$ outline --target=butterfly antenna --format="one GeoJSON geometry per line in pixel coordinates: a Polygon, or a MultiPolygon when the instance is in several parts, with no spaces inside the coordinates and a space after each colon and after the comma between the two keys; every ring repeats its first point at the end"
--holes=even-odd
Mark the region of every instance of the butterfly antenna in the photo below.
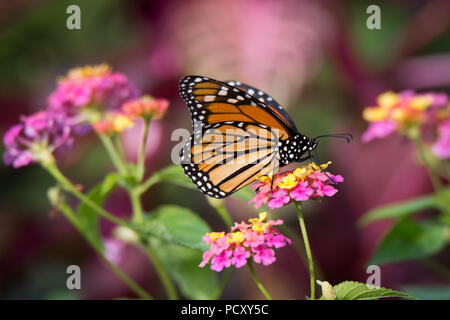
{"type": "Polygon", "coordinates": [[[353,139],[353,138],[352,134],[327,134],[325,135],[321,135],[314,138],[315,139],[317,139],[326,137],[331,138],[336,138],[345,139],[349,144],[353,139]]]}
{"type": "MultiPolygon", "coordinates": [[[[337,183],[333,178],[329,176],[327,172],[325,172],[321,166],[319,161],[318,160],[318,155],[317,157],[313,154],[310,155],[314,162],[317,164],[321,171],[323,173],[331,180],[333,184],[337,184],[337,183]]],[[[316,154],[317,156],[317,153],[316,154]]]]}

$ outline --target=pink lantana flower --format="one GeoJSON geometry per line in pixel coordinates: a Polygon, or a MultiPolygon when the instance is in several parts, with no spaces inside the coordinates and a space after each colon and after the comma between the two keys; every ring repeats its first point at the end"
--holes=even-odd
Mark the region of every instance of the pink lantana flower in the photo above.
{"type": "Polygon", "coordinates": [[[323,164],[319,167],[314,162],[303,167],[294,170],[276,174],[272,184],[272,176],[263,176],[258,179],[261,180],[251,187],[256,190],[257,194],[249,203],[255,202],[254,207],[258,208],[262,203],[266,203],[272,209],[279,208],[294,201],[305,201],[314,197],[314,199],[326,196],[330,197],[336,194],[338,190],[334,187],[334,183],[339,183],[345,181],[341,175],[334,175],[328,172],[321,172],[328,167],[331,162],[323,164]],[[259,200],[264,198],[264,201],[259,200]]]}
{"type": "Polygon", "coordinates": [[[388,136],[394,132],[398,132],[403,135],[417,134],[418,130],[411,129],[420,129],[424,126],[438,126],[444,120],[449,118],[450,110],[448,98],[446,94],[435,93],[431,92],[421,93],[416,93],[413,91],[409,90],[398,93],[392,92],[384,93],[378,96],[376,106],[365,108],[363,112],[363,119],[369,122],[369,126],[362,136],[362,142],[368,142],[377,138],[383,138],[388,136]]]}
{"type": "Polygon", "coordinates": [[[47,163],[53,161],[52,153],[56,151],[61,151],[65,150],[72,145],[73,141],[72,132],[73,127],[71,122],[62,112],[40,111],[28,116],[22,116],[20,123],[10,128],[5,134],[3,140],[6,149],[4,155],[4,160],[6,165],[11,165],[16,168],[28,165],[34,162],[47,163]]]}
{"type": "Polygon", "coordinates": [[[72,117],[76,117],[80,123],[86,122],[89,123],[100,121],[101,111],[108,110],[116,110],[120,108],[122,104],[131,99],[136,98],[139,94],[138,90],[128,79],[124,74],[117,72],[113,72],[110,66],[106,64],[91,66],[87,66],[70,70],[67,75],[59,80],[57,87],[50,95],[48,99],[48,106],[50,110],[63,112],[72,117]]]}
{"type": "Polygon", "coordinates": [[[204,252],[202,261],[198,266],[203,267],[209,263],[211,269],[219,272],[226,268],[233,266],[240,268],[247,264],[248,259],[252,259],[255,263],[261,263],[264,265],[269,265],[276,261],[274,248],[279,248],[283,247],[287,244],[291,244],[291,240],[282,235],[274,226],[283,224],[283,220],[270,220],[266,221],[267,215],[265,212],[260,214],[258,218],[249,219],[249,223],[244,222],[236,223],[229,233],[221,232],[214,232],[206,234],[202,240],[211,247],[204,252]]]}
{"type": "Polygon", "coordinates": [[[432,150],[434,154],[438,157],[442,159],[446,159],[450,158],[450,119],[448,119],[440,124],[437,130],[438,134],[438,139],[434,143],[432,146],[432,150]]]}
{"type": "Polygon", "coordinates": [[[123,104],[121,108],[123,112],[131,117],[139,117],[148,118],[161,119],[167,110],[169,105],[169,101],[165,99],[157,99],[147,95],[137,98],[123,104]]]}

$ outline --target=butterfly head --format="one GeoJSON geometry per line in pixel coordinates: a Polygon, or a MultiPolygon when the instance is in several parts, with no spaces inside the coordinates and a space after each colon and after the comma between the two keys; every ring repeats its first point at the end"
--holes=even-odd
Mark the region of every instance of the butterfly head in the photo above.
{"type": "Polygon", "coordinates": [[[308,144],[308,150],[310,151],[314,150],[317,146],[319,142],[319,140],[315,138],[313,139],[309,139],[308,144]]]}

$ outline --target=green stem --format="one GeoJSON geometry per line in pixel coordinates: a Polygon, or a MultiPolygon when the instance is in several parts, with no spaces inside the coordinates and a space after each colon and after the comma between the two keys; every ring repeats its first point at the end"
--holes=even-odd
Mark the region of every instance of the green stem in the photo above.
{"type": "Polygon", "coordinates": [[[121,269],[115,264],[108,260],[104,255],[101,249],[95,244],[90,239],[86,234],[82,226],[77,217],[72,210],[67,204],[61,204],[59,207],[60,210],[65,216],[74,226],[101,258],[116,276],[133,292],[139,297],[143,299],[149,300],[153,300],[153,297],[142,288],[121,269]]]}
{"type": "Polygon", "coordinates": [[[83,202],[96,212],[101,216],[118,225],[129,227],[133,229],[129,224],[121,219],[116,217],[105,210],[94,202],[89,198],[79,191],[60,171],[55,164],[48,164],[43,167],[55,178],[55,179],[64,189],[76,196],[79,200],[83,202]]]}
{"type": "Polygon", "coordinates": [[[442,188],[442,184],[438,174],[436,174],[435,170],[430,164],[427,158],[426,157],[426,151],[424,146],[420,138],[421,137],[417,138],[412,138],[413,141],[416,146],[417,149],[423,163],[423,164],[427,171],[433,186],[435,190],[438,190],[442,188]]]}
{"type": "Polygon", "coordinates": [[[122,163],[126,166],[127,161],[126,160],[124,151],[120,136],[120,134],[115,134],[113,140],[114,138],[114,143],[116,147],[119,158],[121,163],[122,163]]]}
{"type": "Polygon", "coordinates": [[[222,203],[216,207],[215,207],[217,212],[220,216],[229,229],[230,228],[233,226],[233,225],[231,217],[228,212],[224,204],[224,201],[222,201],[222,203]]]}
{"type": "Polygon", "coordinates": [[[250,272],[254,281],[264,296],[265,296],[267,300],[272,300],[271,296],[269,294],[260,281],[256,275],[253,268],[253,264],[252,260],[248,260],[247,264],[250,272]]]}
{"type": "Polygon", "coordinates": [[[301,202],[295,202],[295,204],[297,211],[300,226],[304,242],[309,265],[310,280],[311,288],[311,300],[315,300],[315,282],[314,265],[312,255],[310,248],[307,232],[305,224],[303,217],[301,206],[301,202]]]}
{"type": "Polygon", "coordinates": [[[144,222],[143,211],[140,196],[140,194],[137,189],[131,189],[130,191],[129,189],[129,194],[133,210],[133,221],[137,224],[141,224],[144,222]]]}
{"type": "Polygon", "coordinates": [[[102,142],[110,157],[113,163],[117,170],[121,175],[126,176],[127,174],[127,169],[125,164],[122,160],[119,154],[115,148],[113,143],[110,137],[100,133],[99,132],[98,136],[102,142]]]}
{"type": "Polygon", "coordinates": [[[167,295],[170,300],[177,300],[179,299],[176,288],[170,278],[168,272],[167,274],[166,269],[161,262],[155,251],[152,247],[151,244],[147,244],[145,249],[147,253],[150,258],[153,265],[165,289],[167,295]]]}
{"type": "MultiPolygon", "coordinates": [[[[167,295],[170,300],[178,300],[178,295],[176,289],[169,276],[169,275],[159,259],[158,255],[156,253],[149,242],[144,249],[150,258],[153,265],[165,289],[167,295]]],[[[136,224],[141,225],[144,221],[143,211],[140,197],[140,193],[138,189],[128,189],[133,211],[133,220],[136,224]]]]}
{"type": "Polygon", "coordinates": [[[221,297],[224,290],[229,281],[230,277],[232,273],[232,269],[231,268],[227,268],[224,272],[224,274],[221,279],[220,282],[220,283],[214,295],[214,299],[212,300],[217,300],[221,297]]]}
{"type": "Polygon", "coordinates": [[[157,173],[155,173],[146,180],[136,188],[136,192],[140,193],[138,194],[142,194],[145,192],[152,186],[157,183],[161,180],[157,173]]]}
{"type": "MultiPolygon", "coordinates": [[[[297,235],[298,235],[296,231],[294,231],[292,227],[286,224],[284,224],[277,227],[280,231],[282,233],[292,240],[293,244],[293,245],[305,267],[309,268],[308,257],[307,259],[306,253],[303,247],[302,242],[298,237],[297,235]]],[[[325,279],[323,272],[316,262],[314,267],[315,271],[315,275],[316,275],[318,279],[325,279]]],[[[314,258],[313,256],[313,260],[314,262],[314,258]]]]}
{"type": "Polygon", "coordinates": [[[150,120],[146,119],[144,119],[144,133],[138,157],[137,170],[137,182],[141,182],[144,176],[145,170],[146,149],[147,142],[148,138],[148,134],[150,125],[150,120]]]}

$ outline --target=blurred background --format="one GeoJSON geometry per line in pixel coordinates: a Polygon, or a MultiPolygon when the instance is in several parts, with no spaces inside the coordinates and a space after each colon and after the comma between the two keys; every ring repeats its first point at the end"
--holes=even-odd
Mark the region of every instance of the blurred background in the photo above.
{"type": "MultiPolygon", "coordinates": [[[[357,139],[350,145],[334,140],[320,142],[319,151],[321,161],[334,161],[330,171],[346,177],[337,195],[321,203],[308,204],[305,211],[312,250],[326,280],[333,284],[346,280],[367,281],[367,262],[380,240],[392,223],[384,220],[359,229],[355,221],[368,210],[377,206],[431,192],[432,188],[424,169],[413,160],[414,146],[397,136],[363,145],[359,138],[366,126],[361,117],[362,108],[374,104],[377,95],[387,90],[432,90],[450,93],[450,1],[274,1],[266,0],[152,1],[148,0],[126,1],[95,0],[71,1],[18,0],[0,2],[0,136],[24,114],[29,114],[45,106],[47,96],[55,87],[57,77],[64,75],[72,67],[105,62],[124,73],[145,93],[169,99],[171,103],[167,116],[151,125],[151,142],[147,164],[150,172],[169,165],[171,148],[178,142],[169,140],[174,128],[191,128],[189,111],[177,92],[177,81],[187,74],[199,74],[222,80],[240,80],[268,92],[285,107],[302,133],[309,136],[337,132],[350,132],[357,139]],[[375,3],[381,7],[381,30],[368,30],[366,7],[375,3]],[[68,30],[66,8],[75,3],[81,7],[81,30],[68,30]]],[[[36,165],[16,170],[1,164],[0,172],[0,299],[110,299],[130,295],[126,287],[111,273],[63,216],[53,213],[46,197],[46,189],[53,185],[52,179],[36,165]],[[66,290],[66,267],[72,264],[81,265],[83,290],[66,290]]],[[[308,273],[292,247],[278,250],[276,264],[255,270],[275,299],[303,299],[308,292],[308,273]]],[[[97,182],[112,168],[101,146],[92,135],[76,141],[76,146],[60,163],[62,170],[72,179],[88,188],[97,182]]],[[[179,204],[190,208],[207,220],[215,231],[225,228],[204,197],[197,191],[161,184],[146,193],[144,206],[147,211],[161,204],[179,204]]],[[[408,286],[450,284],[416,261],[381,266],[381,286],[403,289],[408,286]]],[[[146,257],[131,247],[126,247],[121,267],[155,296],[163,296],[159,281],[146,257]]],[[[245,269],[233,273],[222,298],[249,299],[262,298],[245,269]]],[[[118,190],[108,200],[106,208],[118,215],[125,216],[131,211],[125,192],[118,190]]],[[[253,213],[250,206],[236,199],[228,199],[227,206],[235,221],[247,220],[253,213]]],[[[297,223],[292,206],[275,212],[297,230],[297,223]]],[[[124,135],[128,157],[134,157],[137,142],[134,133],[124,135]]],[[[444,265],[450,265],[450,255],[447,249],[435,258],[444,265]]],[[[105,224],[102,231],[107,235],[112,226],[105,224]]]]}

